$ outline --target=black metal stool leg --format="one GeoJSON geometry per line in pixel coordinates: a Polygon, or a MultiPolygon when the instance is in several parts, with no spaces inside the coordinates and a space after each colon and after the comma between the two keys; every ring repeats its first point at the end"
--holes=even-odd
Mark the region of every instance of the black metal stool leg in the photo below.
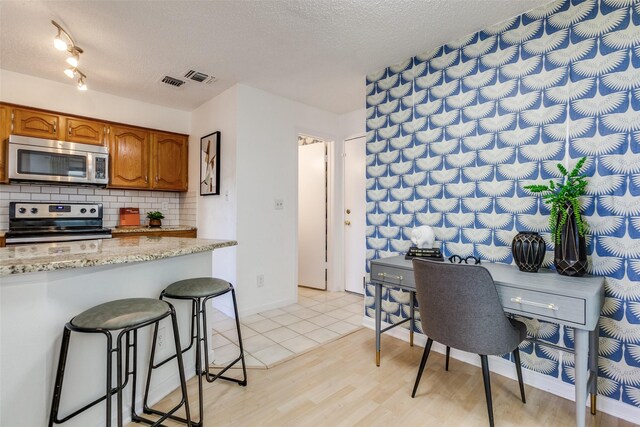
{"type": "Polygon", "coordinates": [[[148,366],[147,373],[145,388],[143,402],[143,411],[146,415],[152,413],[149,409],[148,398],[150,387],[151,378],[154,367],[155,356],[157,341],[159,325],[158,321],[154,326],[154,331],[152,337],[152,342],[151,347],[150,358],[148,366]]]}
{"type": "MultiPolygon", "coordinates": [[[[232,285],[229,285],[232,293],[232,297],[238,337],[239,343],[239,348],[240,352],[239,356],[228,364],[218,372],[214,374],[210,372],[210,368],[207,359],[207,363],[205,369],[205,378],[210,383],[218,379],[221,379],[237,383],[242,386],[246,386],[247,382],[246,371],[240,325],[234,289],[232,285]],[[222,375],[239,361],[242,361],[243,375],[243,379],[237,379],[222,375]]],[[[204,327],[206,331],[206,304],[209,299],[220,296],[221,295],[213,295],[204,299],[202,307],[203,311],[202,315],[204,327]]],[[[205,333],[203,340],[203,344],[207,350],[208,348],[208,343],[207,334],[205,333]]]]}
{"type": "Polygon", "coordinates": [[[237,306],[235,291],[233,287],[231,287],[232,299],[233,300],[234,312],[236,322],[237,332],[239,343],[240,355],[242,364],[243,376],[243,380],[238,383],[242,386],[247,386],[247,377],[245,361],[244,354],[243,343],[241,335],[241,328],[237,306]]]}
{"type": "Polygon", "coordinates": [[[159,320],[155,323],[154,335],[152,341],[152,346],[149,363],[146,386],[145,387],[145,395],[143,401],[143,411],[147,414],[153,414],[161,417],[157,420],[153,421],[137,415],[134,421],[147,423],[153,426],[163,426],[162,422],[169,419],[184,423],[189,427],[198,425],[191,421],[186,382],[177,319],[173,306],[170,306],[170,315],[174,337],[175,352],[177,353],[154,366],[155,353],[157,340],[157,332],[159,320]],[[179,403],[167,412],[159,411],[148,406],[148,397],[152,372],[156,368],[166,363],[176,358],[179,372],[180,386],[182,397],[179,403]],[[185,418],[174,415],[184,404],[185,408],[185,418]]]}
{"type": "Polygon", "coordinates": [[[56,423],[60,401],[62,390],[62,386],[64,374],[68,353],[70,335],[70,331],[68,328],[64,327],[59,359],[58,364],[55,381],[54,390],[48,426],[52,427],[55,421],[56,423]]]}
{"type": "Polygon", "coordinates": [[[123,334],[126,334],[126,331],[122,331],[118,336],[116,344],[116,369],[117,391],[116,393],[117,397],[117,427],[123,427],[123,421],[122,414],[123,410],[122,387],[123,382],[122,373],[122,340],[123,334]]]}

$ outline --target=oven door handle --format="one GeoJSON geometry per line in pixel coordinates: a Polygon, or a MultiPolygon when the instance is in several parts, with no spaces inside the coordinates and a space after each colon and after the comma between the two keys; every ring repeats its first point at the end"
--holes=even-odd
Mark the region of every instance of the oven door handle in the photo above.
{"type": "Polygon", "coordinates": [[[6,244],[39,243],[56,242],[71,241],[88,240],[101,239],[112,238],[112,234],[87,234],[85,235],[77,235],[55,236],[13,237],[6,237],[6,244]]]}

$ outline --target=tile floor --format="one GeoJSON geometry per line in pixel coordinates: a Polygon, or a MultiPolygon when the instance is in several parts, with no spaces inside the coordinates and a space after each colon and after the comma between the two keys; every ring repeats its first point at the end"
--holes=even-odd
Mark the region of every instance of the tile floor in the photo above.
{"type": "MultiPolygon", "coordinates": [[[[266,311],[255,315],[240,318],[242,335],[245,352],[245,361],[248,368],[269,368],[306,352],[325,343],[332,341],[362,328],[363,314],[363,296],[341,292],[328,292],[305,288],[298,288],[298,303],[278,309],[266,311]]],[[[214,310],[212,317],[214,359],[212,364],[220,366],[237,357],[239,352],[234,320],[221,312],[214,310]]]]}

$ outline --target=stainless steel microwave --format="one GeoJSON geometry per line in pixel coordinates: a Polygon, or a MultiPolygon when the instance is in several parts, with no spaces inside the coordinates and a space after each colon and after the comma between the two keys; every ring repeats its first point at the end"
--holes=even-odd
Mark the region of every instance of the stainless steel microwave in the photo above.
{"type": "Polygon", "coordinates": [[[55,182],[61,184],[83,184],[106,185],[108,181],[108,151],[106,147],[86,144],[10,135],[8,164],[10,180],[55,182]]]}

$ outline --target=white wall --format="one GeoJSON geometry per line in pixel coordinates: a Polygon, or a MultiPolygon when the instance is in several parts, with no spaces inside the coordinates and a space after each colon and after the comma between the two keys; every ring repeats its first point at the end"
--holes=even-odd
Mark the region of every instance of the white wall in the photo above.
{"type": "Polygon", "coordinates": [[[248,313],[297,302],[297,135],[303,133],[334,141],[339,138],[338,116],[327,112],[246,86],[238,85],[237,183],[237,204],[238,268],[237,277],[242,311],[248,313]],[[284,210],[274,210],[274,199],[284,199],[284,210]],[[257,288],[256,279],[258,274],[264,274],[264,287],[257,288]]]}
{"type": "Polygon", "coordinates": [[[169,131],[188,134],[190,129],[190,112],[156,105],[130,99],[89,90],[85,92],[79,91],[74,84],[65,84],[0,69],[0,101],[90,117],[111,121],[169,131]]]}
{"type": "MultiPolygon", "coordinates": [[[[191,113],[191,130],[189,156],[189,191],[182,202],[197,206],[196,215],[199,238],[214,238],[237,239],[237,226],[236,222],[237,204],[236,178],[237,110],[237,86],[234,86],[201,106],[191,113]],[[199,196],[200,164],[200,138],[215,131],[221,131],[221,154],[220,183],[221,195],[199,196]]],[[[238,288],[236,274],[236,248],[226,248],[213,252],[213,274],[230,282],[238,288]]],[[[229,313],[229,302],[228,298],[219,308],[229,313]]],[[[244,291],[238,289],[238,294],[244,291]]]]}

